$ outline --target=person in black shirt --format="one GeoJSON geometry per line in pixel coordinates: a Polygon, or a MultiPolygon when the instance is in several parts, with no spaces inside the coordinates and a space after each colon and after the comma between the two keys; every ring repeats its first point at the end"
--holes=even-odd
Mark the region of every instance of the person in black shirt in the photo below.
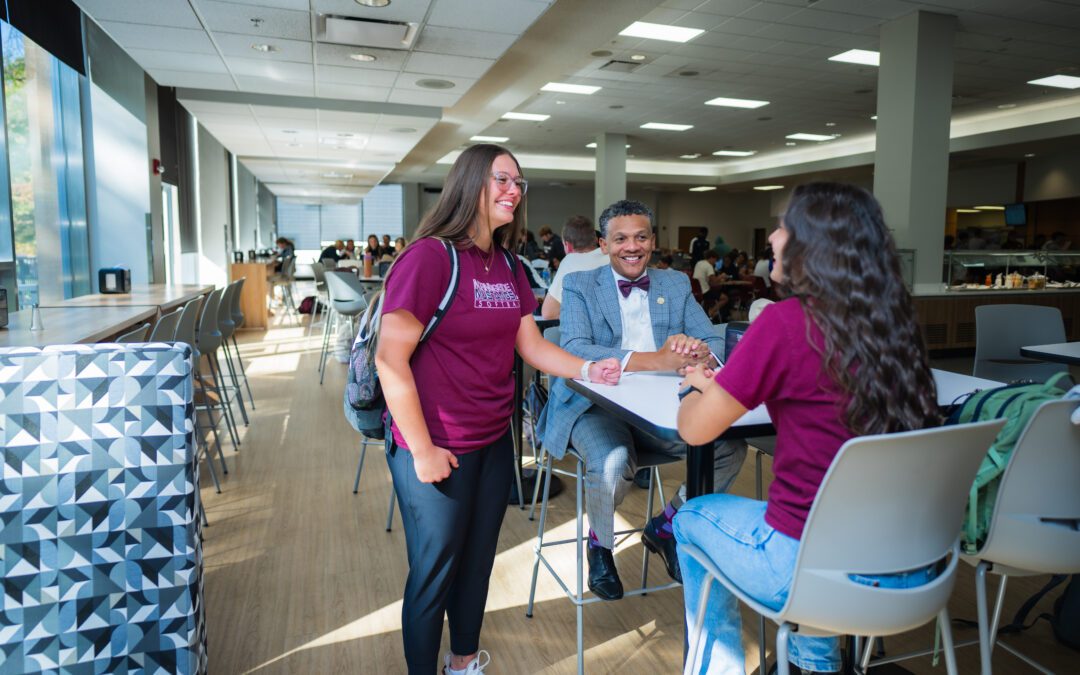
{"type": "Polygon", "coordinates": [[[326,247],[321,253],[319,257],[319,261],[326,259],[332,259],[336,262],[344,258],[345,244],[342,240],[337,240],[334,244],[326,247]]]}
{"type": "Polygon", "coordinates": [[[557,261],[561,261],[566,255],[565,249],[561,238],[548,226],[543,226],[539,231],[539,235],[542,242],[543,253],[541,257],[550,261],[553,269],[557,268],[557,261]]]}

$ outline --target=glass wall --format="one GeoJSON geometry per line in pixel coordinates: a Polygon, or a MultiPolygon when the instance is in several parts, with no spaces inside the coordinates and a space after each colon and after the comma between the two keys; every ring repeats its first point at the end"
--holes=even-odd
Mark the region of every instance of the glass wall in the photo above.
{"type": "Polygon", "coordinates": [[[81,76],[6,23],[0,22],[0,44],[3,54],[3,82],[10,198],[19,306],[57,300],[88,292],[90,287],[80,98],[79,89],[81,76]]]}
{"type": "Polygon", "coordinates": [[[359,243],[366,241],[368,235],[375,234],[380,238],[388,234],[392,240],[402,236],[404,216],[403,211],[403,189],[401,185],[388,184],[374,187],[359,204],[318,204],[278,198],[276,203],[278,232],[295,243],[297,250],[318,252],[326,245],[338,239],[343,240],[353,239],[359,243]]]}

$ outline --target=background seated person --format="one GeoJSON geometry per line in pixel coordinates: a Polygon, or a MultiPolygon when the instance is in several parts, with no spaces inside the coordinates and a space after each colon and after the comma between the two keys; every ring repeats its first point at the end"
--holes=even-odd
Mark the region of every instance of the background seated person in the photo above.
{"type": "Polygon", "coordinates": [[[704,294],[711,288],[713,279],[716,275],[715,266],[720,256],[714,251],[710,250],[705,253],[704,258],[696,263],[693,269],[693,278],[698,280],[701,290],[704,294]]]}
{"type": "Polygon", "coordinates": [[[328,246],[320,253],[319,260],[332,259],[335,263],[338,261],[344,259],[345,243],[341,240],[336,240],[333,245],[328,246]]]}
{"type": "Polygon", "coordinates": [[[666,255],[661,255],[656,265],[657,269],[671,269],[674,261],[673,257],[669,254],[664,254],[666,255]]]}
{"type": "Polygon", "coordinates": [[[350,260],[357,259],[355,241],[352,239],[348,239],[345,243],[344,251],[342,251],[342,259],[350,260]]]}
{"type": "MultiPolygon", "coordinates": [[[[840,447],[851,437],[919,429],[939,424],[934,382],[910,297],[903,282],[894,243],[874,196],[857,186],[817,183],[796,187],[781,224],[769,237],[775,256],[771,280],[785,288],[787,299],[765,307],[747,330],[724,367],[717,372],[689,368],[685,384],[691,385],[678,413],[678,432],[688,443],[702,443],[719,435],[750,409],[765,403],[777,431],[773,480],[766,502],[730,495],[704,495],[688,502],[673,521],[679,547],[689,542],[701,548],[732,582],[769,608],[779,609],[787,600],[803,529],[820,485],[840,447]]],[[[714,583],[705,615],[703,673],[746,673],[738,601],[723,585],[714,583]]],[[[805,674],[840,671],[838,638],[791,634],[789,660],[805,674]]],[[[682,558],[687,625],[693,630],[705,570],[695,559],[682,558]]],[[[876,576],[866,583],[902,589],[927,583],[936,575],[932,566],[898,575],[876,576]]]]}
{"type": "Polygon", "coordinates": [[[541,314],[544,319],[555,319],[559,318],[564,280],[569,273],[591,270],[608,265],[608,256],[598,247],[597,238],[591,220],[584,216],[577,215],[569,218],[563,226],[562,237],[567,255],[562,261],[554,275],[541,309],[541,314]]]}
{"type": "MultiPolygon", "coordinates": [[[[716,366],[715,354],[723,354],[723,338],[717,336],[700,306],[692,298],[687,275],[673,270],[648,270],[647,264],[655,244],[651,210],[640,202],[622,200],[611,205],[600,215],[601,249],[608,255],[609,265],[569,275],[564,279],[561,331],[561,346],[572,354],[591,360],[618,357],[624,371],[680,371],[688,365],[716,366]]],[[[561,459],[570,443],[586,459],[585,494],[590,530],[588,552],[590,590],[604,600],[615,600],[624,594],[614,563],[614,511],[632,485],[638,449],[683,456],[686,445],[658,440],[607,413],[571,390],[564,380],[555,379],[548,402],[539,419],[538,432],[549,452],[561,459]]],[[[648,525],[642,537],[643,543],[663,558],[668,574],[678,581],[680,577],[670,526],[671,518],[682,503],[684,488],[648,525]]],[[[714,484],[719,491],[726,490],[745,459],[746,445],[741,441],[719,443],[715,453],[714,484]]]]}

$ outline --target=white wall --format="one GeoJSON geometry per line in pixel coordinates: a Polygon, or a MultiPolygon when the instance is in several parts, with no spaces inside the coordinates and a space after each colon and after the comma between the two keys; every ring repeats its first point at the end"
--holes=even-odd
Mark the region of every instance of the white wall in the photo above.
{"type": "Polygon", "coordinates": [[[1037,201],[1075,197],[1080,196],[1080,157],[1070,154],[1031,158],[1027,163],[1025,179],[1025,201],[1037,201]]]}
{"type": "Polygon", "coordinates": [[[198,129],[199,197],[201,237],[198,278],[199,283],[224,286],[228,281],[229,248],[226,237],[230,233],[229,174],[225,148],[199,124],[198,129]]]}
{"type": "Polygon", "coordinates": [[[92,280],[97,292],[97,270],[103,267],[122,266],[130,268],[132,284],[148,284],[150,280],[147,222],[150,211],[150,184],[146,125],[96,85],[90,84],[93,132],[93,161],[95,199],[90,201],[93,212],[90,220],[98,225],[90,230],[92,280]]]}
{"type": "Polygon", "coordinates": [[[772,229],[776,219],[770,214],[771,199],[768,193],[758,192],[733,193],[715,192],[692,193],[688,192],[662,193],[660,201],[658,243],[661,248],[675,248],[678,244],[678,232],[680,227],[708,227],[710,243],[720,234],[729,246],[745,250],[752,246],[754,228],[772,229]]]}

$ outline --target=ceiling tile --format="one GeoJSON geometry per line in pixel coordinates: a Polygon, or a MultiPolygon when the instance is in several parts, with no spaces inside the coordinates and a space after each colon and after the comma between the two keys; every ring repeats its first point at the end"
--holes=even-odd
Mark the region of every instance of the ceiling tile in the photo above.
{"type": "Polygon", "coordinates": [[[314,87],[311,80],[279,80],[263,77],[237,75],[237,77],[241,90],[247,92],[273,94],[280,94],[287,91],[291,96],[312,96],[314,87]]]}
{"type": "Polygon", "coordinates": [[[395,103],[432,106],[441,107],[449,107],[455,104],[460,97],[460,94],[453,94],[423,90],[394,89],[388,98],[388,102],[395,103]]]}
{"type": "Polygon", "coordinates": [[[325,65],[372,70],[372,69],[398,71],[403,67],[409,52],[402,50],[393,50],[362,48],[321,43],[316,43],[316,58],[318,64],[325,65]],[[375,56],[376,60],[372,62],[362,62],[351,59],[350,54],[361,53],[375,56]]]}
{"type": "Polygon", "coordinates": [[[168,45],[171,51],[187,52],[207,54],[216,54],[213,44],[203,30],[197,30],[106,21],[100,23],[107,33],[125,49],[160,49],[162,45],[168,45]]]}
{"type": "MultiPolygon", "coordinates": [[[[234,4],[259,7],[269,7],[277,9],[283,9],[299,11],[309,11],[309,0],[227,0],[227,4],[234,4]]],[[[196,4],[199,6],[206,0],[196,0],[196,4]]]]}
{"type": "Polygon", "coordinates": [[[427,26],[422,30],[415,47],[415,51],[495,59],[502,55],[515,41],[515,37],[511,35],[435,26],[427,26]]]}
{"type": "Polygon", "coordinates": [[[314,69],[310,63],[302,63],[254,58],[230,57],[228,61],[229,69],[237,76],[256,76],[278,80],[310,80],[314,69]]]}
{"type": "Polygon", "coordinates": [[[431,4],[431,0],[393,0],[388,6],[380,8],[363,7],[352,0],[314,0],[316,12],[323,14],[332,14],[358,17],[388,21],[413,22],[419,23],[423,20],[431,4]]]}
{"type": "Polygon", "coordinates": [[[496,60],[420,52],[413,52],[409,57],[406,63],[405,69],[415,73],[422,73],[430,75],[455,75],[473,78],[479,78],[494,64],[496,60]]]}
{"type": "Polygon", "coordinates": [[[78,5],[99,24],[108,21],[164,26],[202,30],[202,26],[193,12],[187,2],[178,2],[174,0],[75,0],[78,5]]]}
{"type": "Polygon", "coordinates": [[[128,49],[128,54],[142,67],[147,70],[183,70],[198,73],[214,73],[227,74],[225,64],[217,54],[206,54],[177,52],[158,50],[128,49]]]}
{"type": "Polygon", "coordinates": [[[427,22],[427,26],[442,26],[456,28],[461,28],[516,35],[523,33],[547,8],[547,3],[527,0],[514,0],[512,7],[508,7],[505,0],[437,0],[434,4],[427,22]]]}
{"type": "Polygon", "coordinates": [[[342,84],[354,86],[381,87],[391,88],[398,78],[398,73],[386,70],[341,67],[337,66],[319,65],[317,69],[317,78],[320,85],[327,84],[342,84]]]}
{"type": "Polygon", "coordinates": [[[294,11],[207,0],[200,0],[197,6],[214,33],[231,33],[242,34],[267,40],[277,39],[311,40],[311,17],[309,11],[294,11]]]}
{"type": "MultiPolygon", "coordinates": [[[[414,89],[424,91],[433,91],[430,89],[422,86],[417,83],[425,80],[432,79],[430,76],[420,73],[402,72],[398,78],[395,85],[395,89],[414,89]]],[[[464,94],[476,81],[475,79],[462,77],[448,76],[441,76],[437,79],[454,83],[455,87],[448,89],[434,90],[440,93],[453,94],[459,96],[464,94]]]]}
{"type": "Polygon", "coordinates": [[[308,41],[277,39],[268,40],[264,43],[251,36],[228,33],[214,33],[214,40],[221,49],[222,53],[229,57],[236,56],[250,58],[259,58],[268,61],[288,61],[304,63],[312,63],[312,43],[308,41]],[[255,44],[270,44],[276,49],[272,52],[259,52],[251,47],[255,44]]]}
{"type": "Polygon", "coordinates": [[[206,73],[187,71],[159,70],[155,69],[148,72],[154,81],[162,86],[219,90],[236,91],[237,87],[231,76],[224,74],[206,73]]]}
{"type": "Polygon", "coordinates": [[[391,91],[390,87],[380,87],[358,86],[336,83],[320,83],[317,94],[321,98],[351,100],[379,102],[386,102],[391,91]]]}

